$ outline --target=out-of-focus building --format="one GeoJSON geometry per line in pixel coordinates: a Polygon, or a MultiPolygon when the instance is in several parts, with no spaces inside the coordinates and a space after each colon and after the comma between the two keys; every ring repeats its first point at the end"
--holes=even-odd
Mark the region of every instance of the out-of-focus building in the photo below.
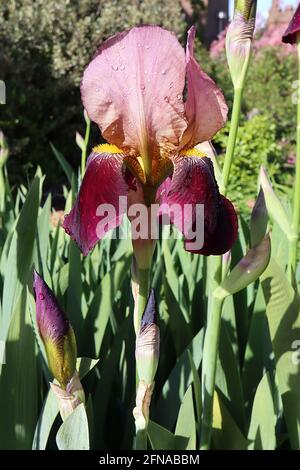
{"type": "Polygon", "coordinates": [[[283,7],[281,1],[279,0],[273,0],[272,3],[267,22],[267,27],[272,25],[284,23],[285,24],[289,23],[294,13],[295,9],[294,7],[290,6],[283,7]]]}
{"type": "Polygon", "coordinates": [[[209,48],[210,45],[226,27],[228,23],[228,17],[229,13],[228,0],[202,0],[197,1],[189,0],[180,0],[181,5],[186,17],[188,23],[197,23],[200,27],[200,34],[204,44],[209,48]]]}

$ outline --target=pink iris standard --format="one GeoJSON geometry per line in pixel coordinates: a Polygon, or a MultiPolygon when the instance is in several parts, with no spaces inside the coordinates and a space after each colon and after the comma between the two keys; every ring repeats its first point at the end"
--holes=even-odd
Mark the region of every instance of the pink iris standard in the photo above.
{"type": "Polygon", "coordinates": [[[77,243],[84,254],[88,253],[107,231],[119,226],[126,211],[126,205],[122,208],[119,203],[120,196],[129,197],[131,192],[142,191],[144,203],[148,207],[155,203],[174,205],[183,209],[189,203],[193,209],[189,214],[188,226],[192,227],[195,222],[197,204],[204,204],[204,246],[195,252],[207,255],[224,253],[230,249],[237,236],[237,217],[231,202],[219,193],[211,160],[195,146],[209,140],[224,126],[227,115],[227,107],[221,92],[213,81],[201,69],[194,58],[193,49],[195,34],[194,26],[188,31],[186,54],[173,33],[156,26],[136,27],[116,35],[105,41],[85,71],[81,86],[82,102],[89,116],[99,127],[108,144],[99,145],[94,148],[89,158],[86,171],[75,205],[64,221],[64,228],[77,243]],[[115,207],[115,215],[100,233],[97,229],[102,215],[97,214],[97,208],[105,203],[115,207]]]}

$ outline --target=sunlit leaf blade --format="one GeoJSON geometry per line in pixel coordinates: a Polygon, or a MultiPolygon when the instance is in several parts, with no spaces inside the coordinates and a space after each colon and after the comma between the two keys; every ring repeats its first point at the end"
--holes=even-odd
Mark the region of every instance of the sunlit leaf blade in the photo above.
{"type": "Polygon", "coordinates": [[[40,180],[37,176],[33,182],[21,212],[13,235],[5,268],[2,305],[2,316],[0,324],[0,339],[5,340],[14,308],[18,300],[22,290],[25,286],[30,274],[37,220],[38,210],[40,195],[40,180]]]}
{"type": "Polygon", "coordinates": [[[276,447],[276,439],[275,430],[276,418],[273,400],[272,389],[268,372],[263,377],[257,388],[252,409],[251,420],[248,436],[250,442],[249,449],[262,450],[274,450],[276,447]]]}
{"type": "Polygon", "coordinates": [[[287,237],[287,238],[291,238],[292,235],[291,230],[291,223],[287,216],[286,211],[274,191],[270,182],[266,171],[264,167],[261,167],[260,174],[260,181],[265,200],[266,206],[269,214],[272,219],[275,220],[287,237]]]}
{"type": "Polygon", "coordinates": [[[95,359],[86,357],[80,357],[82,358],[77,358],[76,367],[77,370],[79,374],[80,379],[84,378],[97,364],[99,361],[99,359],[95,359]]]}
{"type": "Polygon", "coordinates": [[[226,407],[216,391],[214,395],[213,410],[213,421],[212,438],[216,449],[221,450],[247,450],[247,441],[234,421],[226,407]]]}
{"type": "Polygon", "coordinates": [[[54,422],[59,412],[58,406],[57,399],[50,388],[43,405],[38,421],[36,425],[35,432],[32,445],[32,450],[42,450],[46,449],[47,444],[50,433],[54,422]]]}
{"type": "Polygon", "coordinates": [[[194,407],[192,386],[190,385],[185,394],[180,408],[177,420],[175,431],[175,435],[184,437],[188,438],[187,450],[196,450],[196,425],[194,407]]]}
{"type": "Polygon", "coordinates": [[[189,323],[188,305],[187,301],[182,290],[178,281],[178,277],[174,268],[174,260],[170,251],[170,249],[167,243],[163,243],[163,251],[165,267],[166,277],[169,285],[186,322],[189,323]]]}
{"type": "MultiPolygon", "coordinates": [[[[84,320],[83,316],[81,299],[82,289],[82,277],[81,273],[82,267],[81,259],[82,255],[76,243],[72,240],[69,241],[69,254],[68,258],[69,262],[68,285],[67,294],[67,311],[77,339],[77,345],[80,355],[82,350],[82,337],[81,333],[83,329],[84,320]]],[[[73,172],[72,187],[72,203],[74,203],[76,197],[77,189],[75,174],[73,172]]]]}
{"type": "Polygon", "coordinates": [[[266,311],[275,358],[279,389],[283,403],[284,415],[292,448],[296,449],[300,449],[300,362],[297,355],[296,346],[299,342],[300,334],[300,301],[298,293],[294,291],[281,267],[272,259],[267,269],[262,276],[262,284],[266,305],[266,311]]]}
{"type": "Polygon", "coordinates": [[[85,320],[83,329],[80,334],[82,338],[82,344],[85,344],[90,355],[98,356],[109,318],[111,312],[118,292],[122,287],[123,282],[130,270],[131,257],[128,252],[119,262],[115,263],[112,268],[103,278],[98,288],[95,293],[85,320]]]}
{"type": "Polygon", "coordinates": [[[148,435],[152,449],[155,450],[186,450],[189,440],[189,439],[185,437],[177,436],[158,424],[150,420],[148,428],[148,435]]]}
{"type": "Polygon", "coordinates": [[[193,358],[196,369],[199,367],[202,357],[203,329],[201,329],[190,344],[178,359],[174,367],[164,385],[162,391],[155,408],[155,415],[162,425],[172,428],[175,423],[184,394],[189,385],[191,384],[193,377],[189,364],[190,364],[188,350],[193,358]]]}
{"type": "MultiPolygon", "coordinates": [[[[219,347],[216,376],[216,386],[218,389],[223,402],[226,406],[231,415],[241,430],[244,430],[245,423],[244,408],[244,401],[241,380],[237,359],[234,353],[232,344],[230,340],[227,327],[227,323],[222,319],[221,323],[219,347]]],[[[210,363],[208,363],[208,367],[210,367],[210,363]]]]}
{"type": "Polygon", "coordinates": [[[88,421],[85,409],[84,404],[80,404],[67,418],[63,423],[59,429],[57,433],[56,439],[57,445],[60,450],[89,450],[89,434],[88,421]]]}
{"type": "Polygon", "coordinates": [[[8,333],[6,345],[6,363],[2,365],[1,369],[0,386],[0,399],[1,403],[0,412],[0,449],[30,449],[37,417],[38,409],[37,383],[39,383],[38,373],[36,363],[35,340],[31,324],[26,295],[26,289],[24,289],[14,311],[8,333]]]}
{"type": "Polygon", "coordinates": [[[51,280],[48,275],[47,262],[47,252],[49,243],[50,223],[51,199],[51,195],[49,195],[38,217],[37,226],[36,237],[34,251],[33,260],[35,268],[40,275],[42,275],[46,282],[51,285],[51,280]]]}
{"type": "Polygon", "coordinates": [[[252,408],[253,399],[257,388],[266,370],[272,371],[273,367],[272,352],[272,347],[267,319],[265,313],[265,302],[261,285],[260,285],[257,292],[252,316],[249,329],[247,345],[246,346],[243,369],[243,385],[245,400],[245,404],[249,413],[252,408]]]}
{"type": "Polygon", "coordinates": [[[197,423],[199,424],[200,422],[202,411],[201,389],[201,384],[200,377],[191,354],[188,350],[188,354],[193,377],[193,385],[195,402],[196,418],[197,423]]]}

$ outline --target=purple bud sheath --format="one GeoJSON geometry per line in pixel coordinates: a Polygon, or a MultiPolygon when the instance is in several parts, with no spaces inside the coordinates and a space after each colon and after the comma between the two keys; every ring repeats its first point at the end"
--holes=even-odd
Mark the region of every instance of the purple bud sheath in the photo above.
{"type": "Polygon", "coordinates": [[[143,314],[141,322],[141,333],[148,325],[149,327],[152,323],[153,324],[157,325],[157,307],[156,302],[155,293],[154,289],[151,289],[148,298],[144,313],[143,314]]]}

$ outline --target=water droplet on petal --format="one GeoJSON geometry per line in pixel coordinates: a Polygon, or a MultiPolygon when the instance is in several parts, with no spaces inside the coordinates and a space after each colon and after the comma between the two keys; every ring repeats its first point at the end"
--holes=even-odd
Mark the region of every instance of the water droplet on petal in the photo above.
{"type": "Polygon", "coordinates": [[[164,68],[161,72],[162,75],[165,75],[166,71],[164,68]]]}
{"type": "Polygon", "coordinates": [[[149,49],[149,45],[148,44],[144,47],[148,50],[149,49]]]}
{"type": "Polygon", "coordinates": [[[141,90],[145,90],[145,85],[143,83],[141,86],[141,90]]]}
{"type": "Polygon", "coordinates": [[[141,47],[141,44],[139,43],[136,45],[139,47],[141,47]]]}
{"type": "Polygon", "coordinates": [[[118,66],[117,65],[113,65],[112,68],[115,72],[116,71],[118,70],[118,66]]]}
{"type": "Polygon", "coordinates": [[[125,69],[125,65],[123,63],[120,67],[120,70],[124,71],[123,70],[125,69]]]}
{"type": "Polygon", "coordinates": [[[170,90],[173,86],[173,82],[171,82],[169,86],[169,88],[170,90]]]}
{"type": "Polygon", "coordinates": [[[181,94],[177,94],[177,98],[180,102],[182,98],[181,94]]]}
{"type": "Polygon", "coordinates": [[[124,75],[125,79],[128,79],[128,75],[126,74],[124,75]]]}
{"type": "Polygon", "coordinates": [[[39,293],[39,298],[40,300],[44,300],[45,297],[44,297],[43,293],[39,293]]]}
{"type": "Polygon", "coordinates": [[[121,46],[121,49],[125,49],[125,45],[123,43],[121,46]]]}
{"type": "Polygon", "coordinates": [[[169,97],[167,96],[164,97],[165,102],[169,103],[167,102],[169,102],[169,97]]]}
{"type": "Polygon", "coordinates": [[[148,78],[147,81],[147,83],[150,83],[150,78],[148,78]]]}

